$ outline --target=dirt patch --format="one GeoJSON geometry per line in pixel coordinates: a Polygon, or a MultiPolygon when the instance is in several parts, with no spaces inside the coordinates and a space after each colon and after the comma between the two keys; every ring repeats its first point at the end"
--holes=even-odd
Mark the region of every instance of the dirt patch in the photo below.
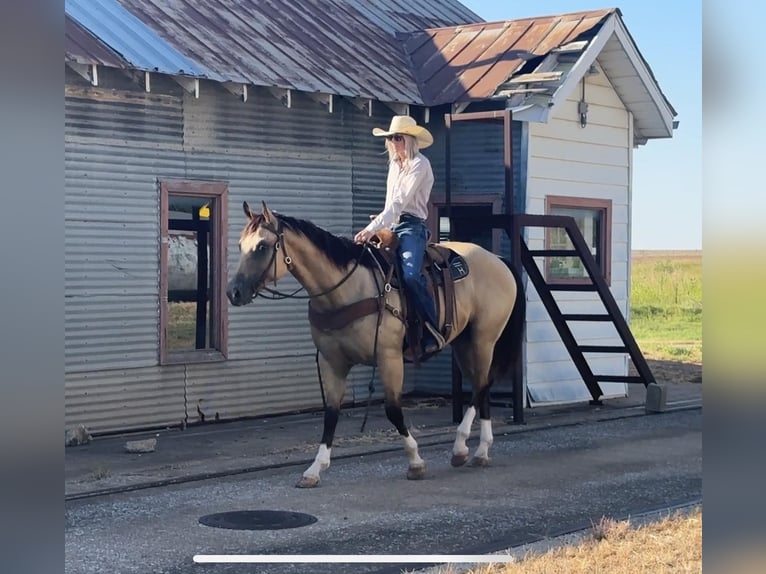
{"type": "MultiPolygon", "coordinates": [[[[702,384],[702,365],[698,364],[678,361],[660,360],[647,359],[651,371],[657,381],[663,383],[681,383],[702,384]]],[[[637,372],[631,363],[630,370],[630,375],[636,375],[637,372]]]]}

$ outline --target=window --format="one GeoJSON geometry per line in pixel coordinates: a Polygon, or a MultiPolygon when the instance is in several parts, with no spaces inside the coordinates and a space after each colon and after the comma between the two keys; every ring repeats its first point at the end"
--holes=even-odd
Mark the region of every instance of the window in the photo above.
{"type": "Polygon", "coordinates": [[[171,364],[223,360],[227,353],[227,309],[225,296],[226,266],[228,187],[226,183],[170,180],[162,180],[160,184],[161,247],[160,254],[160,364],[171,364]]]}
{"type": "MultiPolygon", "coordinates": [[[[552,196],[547,196],[546,201],[546,213],[552,215],[564,215],[573,217],[598,265],[601,269],[606,282],[610,284],[611,238],[611,200],[552,196]]],[[[583,283],[591,281],[579,257],[548,257],[546,270],[548,283],[583,283]]],[[[561,249],[570,250],[574,248],[565,229],[561,228],[548,228],[546,236],[546,249],[561,249]]]]}
{"type": "Polygon", "coordinates": [[[479,222],[472,221],[472,218],[502,213],[502,196],[487,194],[468,194],[452,195],[451,201],[454,229],[450,229],[450,221],[446,216],[445,198],[434,194],[432,197],[429,216],[429,228],[431,232],[431,241],[446,241],[450,234],[453,241],[465,241],[475,243],[495,253],[499,253],[502,230],[494,229],[484,226],[479,222]]]}

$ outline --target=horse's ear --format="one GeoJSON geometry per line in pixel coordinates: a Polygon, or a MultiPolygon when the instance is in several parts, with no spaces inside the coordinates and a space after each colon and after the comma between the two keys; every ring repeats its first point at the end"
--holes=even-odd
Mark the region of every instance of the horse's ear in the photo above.
{"type": "Polygon", "coordinates": [[[275,217],[264,201],[262,201],[262,215],[267,223],[273,225],[275,224],[276,219],[275,217]]]}
{"type": "Polygon", "coordinates": [[[254,215],[249,206],[247,202],[248,201],[243,201],[243,210],[246,216],[249,220],[253,219],[254,215]]]}

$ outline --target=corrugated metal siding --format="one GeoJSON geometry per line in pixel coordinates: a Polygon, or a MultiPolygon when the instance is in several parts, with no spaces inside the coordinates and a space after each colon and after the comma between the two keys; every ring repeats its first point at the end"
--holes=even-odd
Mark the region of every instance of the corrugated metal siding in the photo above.
{"type": "Polygon", "coordinates": [[[179,99],[174,107],[149,96],[136,101],[97,101],[70,97],[66,99],[66,123],[65,280],[65,365],[68,373],[156,365],[158,355],[158,288],[159,266],[157,173],[182,175],[184,162],[179,156],[183,128],[179,99]],[[136,147],[142,141],[153,141],[155,148],[136,147]],[[108,142],[122,145],[102,145],[108,142]]]}
{"type": "Polygon", "coordinates": [[[90,372],[67,372],[65,378],[65,423],[68,429],[82,423],[93,433],[124,431],[149,427],[179,425],[185,419],[184,393],[184,366],[174,366],[161,369],[153,368],[131,368],[90,372]]]}
{"type": "MultiPolygon", "coordinates": [[[[352,195],[355,162],[361,166],[377,164],[377,149],[354,150],[347,126],[369,121],[368,134],[375,122],[348,103],[339,104],[334,113],[302,95],[294,99],[290,110],[269,94],[255,93],[244,103],[219,88],[217,93],[152,104],[155,95],[132,94],[124,103],[111,94],[94,103],[81,95],[67,99],[66,144],[66,308],[67,424],[85,423],[97,432],[178,423],[184,390],[193,415],[198,397],[226,417],[280,412],[321,406],[305,300],[273,301],[259,299],[247,308],[229,308],[229,362],[182,367],[158,367],[158,205],[157,178],[221,180],[229,182],[228,270],[235,270],[238,259],[237,240],[244,221],[240,205],[245,199],[258,207],[263,199],[274,209],[295,217],[306,218],[334,233],[348,235],[354,230],[352,195]],[[153,403],[142,420],[143,400],[153,403]],[[151,129],[154,121],[163,129],[151,129]]],[[[346,397],[366,400],[368,369],[353,372],[346,397]]],[[[291,277],[279,282],[279,289],[292,290],[298,284],[291,277]]]]}
{"type": "MultiPolygon", "coordinates": [[[[198,421],[197,406],[201,407],[203,413],[212,419],[216,413],[223,419],[256,416],[322,407],[321,391],[316,376],[316,368],[313,353],[289,354],[281,356],[277,354],[264,359],[252,360],[231,360],[221,363],[187,365],[187,409],[190,423],[198,421]]],[[[248,309],[252,315],[270,314],[263,306],[258,312],[248,309]]]]}

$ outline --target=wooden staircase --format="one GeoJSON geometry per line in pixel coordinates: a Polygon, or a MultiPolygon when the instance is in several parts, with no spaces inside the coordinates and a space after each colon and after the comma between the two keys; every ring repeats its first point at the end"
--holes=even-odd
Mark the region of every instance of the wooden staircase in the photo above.
{"type": "Polygon", "coordinates": [[[650,369],[633,336],[626,321],[609,288],[574,219],[568,216],[518,214],[513,216],[512,230],[507,230],[511,236],[514,254],[513,261],[517,266],[520,262],[538,293],[553,323],[592,397],[591,404],[601,404],[600,399],[603,394],[599,382],[640,383],[647,386],[655,381],[650,369]],[[535,261],[535,257],[579,257],[591,282],[574,284],[551,284],[546,281],[535,261]],[[575,322],[608,322],[613,324],[622,341],[622,345],[580,345],[569,325],[575,322]],[[587,291],[598,293],[605,312],[596,314],[563,314],[553,294],[562,291],[587,291]],[[563,228],[567,233],[574,248],[570,250],[530,250],[523,237],[523,229],[532,227],[545,228],[563,228]],[[639,375],[611,375],[594,373],[586,356],[593,353],[628,353],[639,375]]]}

